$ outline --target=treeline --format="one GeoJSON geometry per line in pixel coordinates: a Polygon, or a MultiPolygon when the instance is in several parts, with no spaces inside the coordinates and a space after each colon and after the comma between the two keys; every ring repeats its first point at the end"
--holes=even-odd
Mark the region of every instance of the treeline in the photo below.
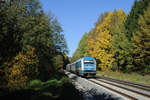
{"type": "Polygon", "coordinates": [[[34,100],[38,100],[45,99],[43,100],[52,99],[59,99],[64,100],[68,99],[65,93],[70,92],[69,95],[75,94],[74,99],[78,92],[75,89],[71,84],[71,82],[65,75],[62,70],[62,69],[69,61],[67,56],[68,50],[62,29],[56,18],[50,13],[49,14],[45,14],[39,1],[37,0],[4,0],[4,2],[0,2],[0,96],[5,97],[4,100],[8,97],[14,97],[15,100],[19,99],[34,100]]]}
{"type": "Polygon", "coordinates": [[[84,56],[94,56],[97,61],[97,65],[99,70],[106,71],[113,70],[127,72],[134,72],[132,71],[139,72],[145,74],[150,73],[150,1],[148,0],[135,0],[134,4],[129,14],[127,14],[122,10],[121,9],[114,11],[102,13],[96,23],[94,28],[90,30],[90,32],[84,34],[78,45],[78,47],[74,53],[72,58],[72,62],[73,61],[80,58],[84,56]]]}

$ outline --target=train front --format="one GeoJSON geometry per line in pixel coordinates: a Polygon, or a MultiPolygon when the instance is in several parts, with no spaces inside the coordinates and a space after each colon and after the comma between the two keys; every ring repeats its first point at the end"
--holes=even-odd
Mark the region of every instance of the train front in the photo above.
{"type": "Polygon", "coordinates": [[[87,76],[95,76],[96,74],[96,62],[94,58],[92,57],[83,57],[83,65],[84,75],[87,76]]]}

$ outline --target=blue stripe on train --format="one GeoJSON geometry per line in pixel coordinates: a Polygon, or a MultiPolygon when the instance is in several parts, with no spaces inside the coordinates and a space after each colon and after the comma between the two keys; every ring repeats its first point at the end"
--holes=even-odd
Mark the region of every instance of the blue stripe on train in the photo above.
{"type": "Polygon", "coordinates": [[[94,68],[84,68],[84,70],[94,70],[94,68]]]}

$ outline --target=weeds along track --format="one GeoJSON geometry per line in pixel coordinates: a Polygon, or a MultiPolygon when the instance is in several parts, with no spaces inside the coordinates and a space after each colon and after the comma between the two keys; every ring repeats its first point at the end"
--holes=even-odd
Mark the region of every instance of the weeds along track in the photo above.
{"type": "Polygon", "coordinates": [[[150,100],[150,87],[149,85],[145,85],[131,82],[119,80],[105,77],[101,76],[97,76],[96,78],[89,78],[88,80],[94,83],[110,90],[119,94],[132,100],[150,100]]]}

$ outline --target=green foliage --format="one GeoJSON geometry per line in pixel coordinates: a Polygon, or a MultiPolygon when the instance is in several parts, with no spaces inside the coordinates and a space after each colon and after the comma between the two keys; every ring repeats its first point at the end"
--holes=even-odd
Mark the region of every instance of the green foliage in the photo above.
{"type": "Polygon", "coordinates": [[[78,47],[75,51],[72,57],[72,61],[71,59],[72,62],[84,56],[90,56],[90,55],[89,51],[92,50],[93,46],[92,48],[92,44],[93,42],[91,41],[96,40],[97,34],[96,30],[98,29],[96,29],[98,25],[102,24],[102,22],[103,22],[105,17],[106,17],[108,13],[106,12],[102,14],[101,14],[97,21],[95,25],[95,28],[91,30],[90,31],[89,33],[85,33],[81,39],[78,45],[78,47]]]}
{"type": "MultiPolygon", "coordinates": [[[[66,91],[65,85],[69,85],[71,84],[71,80],[70,79],[66,77],[62,77],[62,78],[61,80],[57,80],[55,79],[49,80],[45,82],[43,82],[39,80],[34,80],[29,83],[29,88],[32,89],[37,92],[37,97],[35,98],[38,98],[42,96],[47,96],[53,99],[55,99],[59,100],[61,97],[64,91],[65,89],[66,91]]],[[[70,92],[69,90],[68,92],[70,92]]]]}
{"type": "Polygon", "coordinates": [[[25,12],[25,8],[23,6],[22,8],[17,6],[18,5],[12,5],[8,6],[5,6],[5,8],[1,10],[0,11],[0,17],[1,15],[0,22],[0,46],[1,44],[0,53],[0,59],[1,57],[0,65],[2,65],[2,63],[8,59],[10,59],[15,56],[16,56],[17,53],[21,50],[21,46],[20,42],[22,35],[22,28],[19,26],[24,23],[23,18],[23,16],[25,12]],[[16,17],[17,15],[18,17],[18,18],[16,17]]]}
{"type": "MultiPolygon", "coordinates": [[[[5,76],[3,72],[5,68],[1,66],[6,62],[10,62],[15,56],[19,55],[19,52],[26,53],[29,49],[33,48],[35,49],[36,59],[38,63],[38,68],[39,74],[38,78],[44,80],[46,80],[52,76],[57,70],[57,68],[53,68],[57,66],[57,65],[54,60],[56,55],[62,55],[68,52],[68,50],[65,39],[64,35],[60,32],[64,31],[61,28],[61,27],[56,18],[51,15],[47,15],[43,12],[40,4],[38,0],[29,0],[31,1],[23,0],[15,0],[11,1],[7,1],[5,4],[4,9],[0,10],[0,17],[1,15],[0,24],[0,46],[1,44],[0,53],[0,65],[1,73],[5,76]]],[[[61,61],[59,62],[64,62],[64,59],[60,59],[61,61]]]]}
{"type": "Polygon", "coordinates": [[[78,45],[78,47],[72,57],[72,61],[74,61],[78,59],[83,57],[84,56],[88,56],[88,35],[89,34],[85,33],[80,41],[78,45]]]}
{"type": "Polygon", "coordinates": [[[1,44],[0,53],[0,88],[3,82],[7,89],[7,93],[3,94],[6,99],[8,93],[8,96],[13,96],[11,97],[19,99],[36,100],[52,100],[50,99],[57,100],[66,100],[65,93],[70,92],[73,98],[78,99],[79,93],[71,83],[71,82],[67,77],[61,78],[65,75],[61,69],[69,62],[69,58],[65,55],[69,52],[68,51],[64,34],[62,34],[63,30],[55,17],[50,14],[48,16],[44,13],[40,3],[38,0],[6,0],[2,10],[0,6],[0,46],[1,44]],[[69,88],[68,90],[65,88],[69,88]]]}
{"type": "Polygon", "coordinates": [[[125,35],[124,28],[123,30],[124,26],[122,24],[120,25],[118,25],[115,32],[116,32],[114,36],[113,45],[115,49],[115,63],[118,65],[116,65],[118,68],[118,70],[129,70],[129,68],[127,67],[132,66],[133,62],[133,59],[131,54],[132,48],[132,46],[128,39],[125,35]]]}
{"type": "Polygon", "coordinates": [[[133,35],[136,31],[136,29],[137,29],[139,25],[138,24],[139,15],[143,15],[144,10],[147,8],[148,4],[150,1],[148,0],[135,0],[134,5],[133,5],[131,10],[128,16],[126,21],[125,22],[125,26],[126,30],[127,30],[126,35],[130,41],[133,35]]]}
{"type": "Polygon", "coordinates": [[[123,15],[119,15],[123,18],[119,20],[118,19],[118,24],[115,26],[114,35],[112,43],[115,51],[115,60],[114,64],[115,70],[118,70],[127,71],[134,67],[132,64],[133,64],[133,59],[131,54],[132,48],[132,46],[125,33],[126,33],[126,30],[124,26],[124,22],[126,18],[126,14],[121,14],[123,15]]]}
{"type": "Polygon", "coordinates": [[[33,89],[38,91],[38,89],[39,91],[42,86],[42,84],[41,80],[32,80],[31,82],[30,80],[29,86],[30,88],[34,88],[33,89]]]}
{"type": "Polygon", "coordinates": [[[1,89],[1,98],[9,99],[12,98],[10,99],[21,100],[71,100],[69,99],[74,100],[83,100],[83,97],[77,89],[76,91],[75,87],[71,84],[71,80],[67,77],[60,77],[63,78],[59,80],[53,79],[45,81],[38,80],[34,80],[30,81],[27,88],[25,89],[14,90],[8,91],[8,89],[1,89]]]}
{"type": "Polygon", "coordinates": [[[64,59],[62,55],[58,55],[54,57],[54,63],[55,61],[54,66],[56,66],[55,69],[57,71],[63,68],[64,62],[65,64],[64,59]]]}
{"type": "Polygon", "coordinates": [[[114,50],[112,43],[115,29],[117,27],[115,27],[119,22],[119,21],[124,19],[124,15],[125,17],[126,15],[121,9],[119,10],[118,10],[114,12],[110,12],[106,13],[105,18],[104,17],[100,23],[97,22],[95,29],[94,28],[93,32],[96,32],[96,38],[90,39],[89,38],[88,45],[89,49],[88,50],[90,55],[94,57],[99,61],[98,64],[98,65],[101,69],[101,70],[105,71],[106,70],[110,70],[112,67],[114,60],[115,53],[114,50]]]}
{"type": "Polygon", "coordinates": [[[78,53],[79,49],[78,47],[73,54],[72,59],[71,57],[71,62],[73,62],[80,58],[79,51],[78,53]]]}
{"type": "Polygon", "coordinates": [[[80,57],[80,58],[84,56],[87,56],[87,52],[89,52],[87,50],[88,46],[87,42],[88,44],[88,35],[89,34],[85,33],[79,43],[79,47],[78,45],[79,49],[79,52],[78,50],[80,57]]]}
{"type": "Polygon", "coordinates": [[[143,70],[145,74],[146,73],[150,72],[150,50],[149,52],[150,48],[150,24],[149,26],[150,20],[149,21],[150,17],[150,2],[149,5],[146,10],[145,10],[143,15],[140,15],[138,22],[139,27],[137,28],[136,33],[135,35],[134,33],[132,40],[134,47],[133,52],[134,56],[134,60],[136,67],[137,65],[137,70],[143,70]]]}
{"type": "Polygon", "coordinates": [[[73,56],[73,60],[78,59],[86,55],[89,55],[95,57],[97,61],[97,66],[99,66],[99,69],[104,70],[111,70],[109,69],[115,70],[119,70],[125,72],[137,71],[141,71],[143,73],[149,73],[150,66],[149,59],[150,61],[149,53],[149,49],[150,45],[149,40],[149,32],[150,34],[149,27],[149,18],[150,20],[149,13],[149,0],[135,0],[135,2],[129,15],[125,14],[121,9],[113,12],[108,12],[100,15],[100,17],[96,23],[95,28],[91,30],[88,34],[86,34],[87,39],[85,39],[85,34],[81,39],[77,49],[74,54],[73,56]]]}
{"type": "MultiPolygon", "coordinates": [[[[144,10],[147,9],[149,0],[136,0],[133,6],[131,11],[127,17],[126,20],[125,19],[121,21],[120,22],[116,27],[115,29],[115,33],[113,41],[113,45],[115,49],[115,61],[114,65],[116,65],[115,68],[117,65],[117,69],[123,71],[128,72],[142,70],[144,68],[145,64],[143,64],[140,62],[142,59],[143,58],[138,56],[141,55],[142,55],[143,49],[142,47],[140,51],[139,48],[140,43],[142,46],[143,44],[144,43],[140,42],[140,37],[138,37],[137,31],[142,25],[141,23],[139,24],[138,20],[142,18],[139,17],[144,14],[144,10]],[[140,66],[141,68],[137,67],[140,66]],[[135,41],[134,42],[134,43],[131,42],[135,41]],[[125,21],[125,23],[123,22],[125,21]]],[[[149,28],[145,27],[146,30],[149,28]]],[[[139,33],[143,33],[142,31],[139,33]]],[[[143,35],[144,37],[147,35],[143,35]]],[[[145,46],[146,48],[149,46],[145,46]]],[[[147,20],[146,24],[148,22],[147,20]]],[[[143,59],[145,59],[144,57],[143,59]]]]}

